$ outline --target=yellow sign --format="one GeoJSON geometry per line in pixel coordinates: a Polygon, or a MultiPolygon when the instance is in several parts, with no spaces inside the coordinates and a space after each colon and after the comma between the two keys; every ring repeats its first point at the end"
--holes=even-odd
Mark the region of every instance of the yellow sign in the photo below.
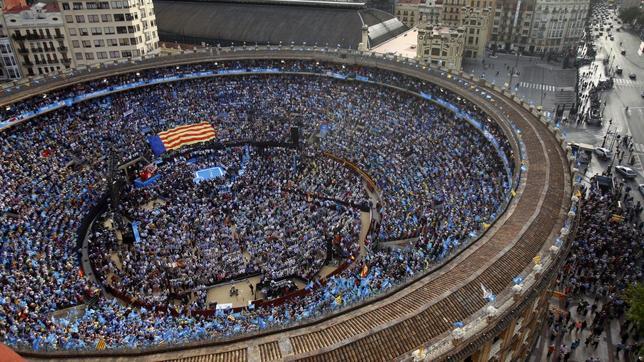
{"type": "Polygon", "coordinates": [[[533,260],[535,265],[541,264],[541,257],[542,256],[538,255],[533,258],[533,260]]]}

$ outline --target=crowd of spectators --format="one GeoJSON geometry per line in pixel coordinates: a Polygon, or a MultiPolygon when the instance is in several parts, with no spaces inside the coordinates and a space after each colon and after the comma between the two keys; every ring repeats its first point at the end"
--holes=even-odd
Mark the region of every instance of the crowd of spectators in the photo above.
{"type": "Polygon", "coordinates": [[[548,320],[550,331],[548,356],[565,361],[569,359],[580,360],[580,355],[587,356],[589,361],[599,361],[598,345],[608,339],[609,329],[613,328],[613,351],[618,359],[627,361],[635,360],[642,341],[638,328],[624,317],[628,306],[624,297],[627,286],[641,283],[644,279],[642,257],[644,246],[644,235],[639,224],[641,208],[622,202],[630,196],[630,190],[621,183],[611,190],[601,189],[594,182],[582,204],[579,225],[569,257],[557,278],[558,288],[566,297],[562,310],[558,313],[551,312],[548,320]]]}
{"type": "Polygon", "coordinates": [[[2,297],[0,301],[0,339],[11,345],[36,349],[92,348],[102,339],[110,349],[179,342],[247,332],[318,315],[381,292],[423,270],[480,233],[497,216],[509,195],[509,179],[500,156],[513,160],[509,142],[481,110],[456,95],[431,84],[386,71],[311,62],[259,62],[204,64],[152,70],[83,84],[11,105],[1,112],[3,119],[71,95],[138,80],[224,67],[276,66],[284,70],[320,73],[334,71],[441,97],[479,120],[500,146],[500,153],[469,123],[410,93],[375,85],[307,75],[263,75],[220,77],[166,83],[112,95],[56,110],[4,131],[0,149],[0,210],[5,218],[0,226],[2,297]],[[271,148],[231,147],[211,153],[202,145],[194,158],[178,157],[160,165],[160,180],[142,190],[127,184],[117,210],[97,220],[90,236],[92,258],[101,283],[107,283],[145,302],[162,302],[191,289],[191,301],[165,310],[128,307],[97,293],[97,286],[85,279],[77,257],[77,230],[83,217],[106,191],[110,157],[121,163],[150,153],[146,137],[182,124],[208,121],[217,129],[217,143],[248,141],[287,141],[295,113],[302,128],[305,150],[271,148]],[[253,308],[225,315],[221,310],[211,316],[193,316],[188,311],[206,306],[204,286],[256,272],[268,281],[295,275],[306,280],[309,294],[270,308],[253,308]],[[357,255],[360,220],[356,205],[370,202],[381,215],[379,233],[368,235],[360,265],[322,283],[315,277],[329,255],[329,239],[339,259],[357,255]],[[108,216],[117,214],[139,222],[141,243],[121,244],[108,216]],[[376,195],[368,195],[360,178],[336,161],[324,156],[325,151],[356,164],[378,183],[376,195]],[[89,301],[94,300],[82,315],[72,319],[51,317],[52,312],[89,301]],[[195,170],[216,166],[226,169],[225,177],[194,183],[195,170]],[[393,250],[381,249],[375,241],[415,238],[411,247],[393,250]]]}

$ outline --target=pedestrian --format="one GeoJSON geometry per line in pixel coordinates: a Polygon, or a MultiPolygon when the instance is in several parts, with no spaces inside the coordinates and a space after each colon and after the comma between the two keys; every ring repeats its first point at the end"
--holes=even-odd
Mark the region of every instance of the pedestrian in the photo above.
{"type": "Polygon", "coordinates": [[[554,343],[551,343],[548,347],[547,357],[550,357],[554,351],[555,349],[556,348],[554,343]]]}

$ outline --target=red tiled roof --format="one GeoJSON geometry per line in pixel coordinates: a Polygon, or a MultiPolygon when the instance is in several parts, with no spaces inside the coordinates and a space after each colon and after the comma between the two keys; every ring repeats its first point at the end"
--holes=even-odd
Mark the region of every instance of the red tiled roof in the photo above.
{"type": "MultiPolygon", "coordinates": [[[[5,8],[4,13],[19,13],[26,10],[32,9],[36,4],[31,5],[21,4],[20,5],[20,1],[16,1],[11,8],[5,4],[5,8]]],[[[46,13],[60,12],[60,9],[55,1],[50,3],[45,3],[45,5],[42,10],[46,13]]]]}

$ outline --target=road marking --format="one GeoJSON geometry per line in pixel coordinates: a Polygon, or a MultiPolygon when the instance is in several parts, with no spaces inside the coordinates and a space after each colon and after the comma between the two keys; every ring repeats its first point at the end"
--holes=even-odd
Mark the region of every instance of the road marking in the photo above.
{"type": "Polygon", "coordinates": [[[519,85],[521,87],[531,89],[536,89],[538,90],[552,92],[564,90],[562,91],[574,91],[574,87],[573,86],[569,86],[559,87],[554,85],[538,83],[524,82],[520,82],[519,85]]]}

